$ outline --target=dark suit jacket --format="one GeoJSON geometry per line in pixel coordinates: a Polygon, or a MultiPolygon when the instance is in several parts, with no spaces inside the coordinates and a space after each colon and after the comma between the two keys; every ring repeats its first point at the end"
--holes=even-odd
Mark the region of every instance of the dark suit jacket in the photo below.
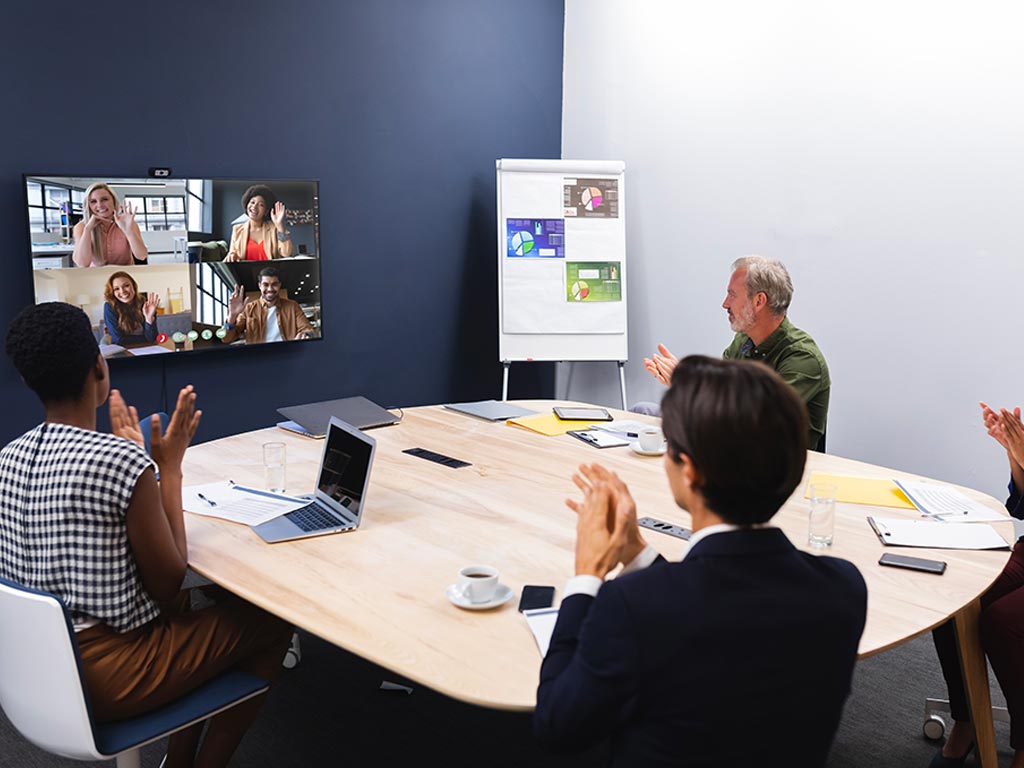
{"type": "Polygon", "coordinates": [[[847,696],[866,613],[866,586],[855,566],[843,560],[799,553],[779,529],[768,528],[715,534],[696,543],[681,563],[658,560],[649,568],[605,583],[596,598],[577,594],[563,600],[548,653],[542,666],[533,728],[542,745],[555,751],[576,752],[610,735],[612,766],[823,766],[847,696]]]}

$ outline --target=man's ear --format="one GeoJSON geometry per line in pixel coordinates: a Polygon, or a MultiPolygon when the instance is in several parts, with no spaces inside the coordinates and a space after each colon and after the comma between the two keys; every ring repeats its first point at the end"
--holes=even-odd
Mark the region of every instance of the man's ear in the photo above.
{"type": "Polygon", "coordinates": [[[766,293],[762,291],[756,293],[753,299],[753,304],[755,311],[759,311],[766,307],[768,301],[766,293]]]}
{"type": "Polygon", "coordinates": [[[106,379],[107,371],[102,353],[98,353],[94,366],[93,371],[95,375],[95,379],[98,383],[106,379]]]}
{"type": "Polygon", "coordinates": [[[697,490],[701,488],[703,484],[703,479],[701,474],[694,464],[690,457],[684,453],[679,454],[682,475],[682,479],[688,488],[697,490]]]}

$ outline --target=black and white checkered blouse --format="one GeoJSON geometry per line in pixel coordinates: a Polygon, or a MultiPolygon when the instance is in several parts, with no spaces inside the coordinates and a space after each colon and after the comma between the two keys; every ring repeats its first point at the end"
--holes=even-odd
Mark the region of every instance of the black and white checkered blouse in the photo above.
{"type": "Polygon", "coordinates": [[[66,602],[75,620],[96,619],[120,633],[146,624],[159,614],[158,606],[144,590],[127,534],[125,517],[138,477],[152,463],[143,449],[127,439],[63,424],[43,423],[0,450],[0,576],[26,586],[54,593],[66,602]]]}

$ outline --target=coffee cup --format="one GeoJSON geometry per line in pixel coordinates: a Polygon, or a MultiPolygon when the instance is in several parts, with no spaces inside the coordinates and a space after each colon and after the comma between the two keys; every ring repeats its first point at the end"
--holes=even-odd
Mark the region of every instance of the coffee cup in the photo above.
{"type": "Polygon", "coordinates": [[[460,569],[456,588],[458,592],[465,601],[474,604],[488,603],[494,596],[498,586],[499,572],[495,568],[484,565],[471,565],[460,569]]]}
{"type": "Polygon", "coordinates": [[[664,438],[661,429],[654,427],[649,427],[640,431],[638,435],[638,443],[640,448],[645,451],[660,451],[664,446],[664,438]]]}

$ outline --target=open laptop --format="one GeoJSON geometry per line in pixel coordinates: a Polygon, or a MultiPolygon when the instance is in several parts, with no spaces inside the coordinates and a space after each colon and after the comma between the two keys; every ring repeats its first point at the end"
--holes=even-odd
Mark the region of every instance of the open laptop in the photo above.
{"type": "Polygon", "coordinates": [[[365,429],[397,423],[400,419],[365,397],[357,396],[347,398],[279,408],[277,412],[287,419],[297,423],[312,436],[321,437],[326,433],[329,420],[335,417],[359,429],[365,429]]]}
{"type": "Polygon", "coordinates": [[[331,417],[327,429],[317,486],[313,499],[309,505],[253,527],[254,531],[269,543],[355,530],[360,524],[376,444],[375,440],[339,419],[331,417]]]}

